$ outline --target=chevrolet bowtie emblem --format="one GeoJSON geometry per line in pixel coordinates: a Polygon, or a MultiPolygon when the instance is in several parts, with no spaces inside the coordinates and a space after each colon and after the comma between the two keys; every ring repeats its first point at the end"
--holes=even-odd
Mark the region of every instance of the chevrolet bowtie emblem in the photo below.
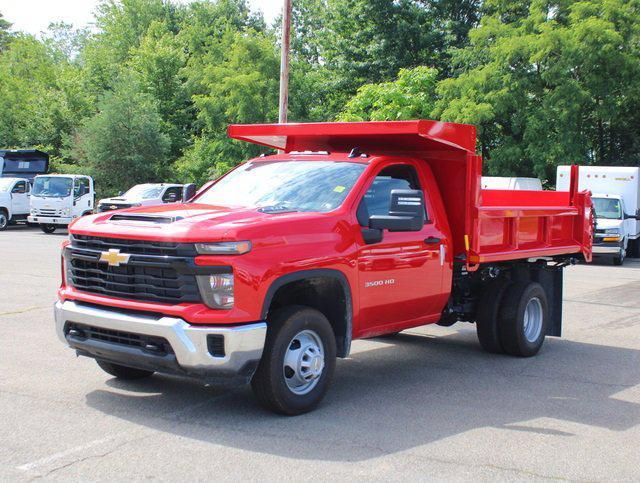
{"type": "Polygon", "coordinates": [[[128,263],[131,255],[129,254],[123,254],[117,249],[110,249],[105,252],[101,252],[101,255],[99,261],[103,262],[107,262],[109,266],[115,266],[115,267],[128,263]]]}

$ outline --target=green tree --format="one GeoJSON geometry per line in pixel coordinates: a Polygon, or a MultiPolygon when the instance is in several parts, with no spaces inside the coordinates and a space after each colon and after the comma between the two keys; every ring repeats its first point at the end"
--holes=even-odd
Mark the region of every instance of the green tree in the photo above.
{"type": "Polygon", "coordinates": [[[136,78],[131,75],[123,75],[116,82],[113,90],[106,93],[98,105],[99,112],[85,122],[78,134],[75,154],[90,170],[96,181],[97,186],[105,193],[114,193],[138,183],[164,181],[170,176],[170,167],[168,157],[170,146],[170,139],[162,130],[162,120],[157,108],[157,103],[153,97],[143,91],[136,78]]]}
{"type": "Polygon", "coordinates": [[[359,88],[357,93],[347,104],[338,117],[339,121],[368,121],[424,119],[429,117],[435,106],[436,94],[435,94],[438,73],[436,69],[425,67],[418,67],[413,69],[401,69],[396,81],[377,84],[368,84],[359,88]]]}
{"type": "Polygon", "coordinates": [[[640,114],[640,3],[636,0],[597,0],[552,2],[537,0],[523,2],[492,0],[487,2],[487,13],[479,27],[470,32],[470,46],[456,53],[454,59],[459,67],[460,76],[442,81],[438,88],[439,100],[434,115],[446,120],[480,125],[480,145],[490,172],[504,174],[536,175],[551,180],[556,165],[564,163],[640,164],[640,142],[637,137],[640,114]]]}
{"type": "Polygon", "coordinates": [[[4,51],[7,47],[11,37],[10,27],[11,29],[12,24],[6,20],[4,18],[0,11],[0,52],[4,51]]]}
{"type": "Polygon", "coordinates": [[[226,136],[226,125],[233,123],[251,123],[274,122],[277,118],[279,58],[278,53],[270,38],[260,33],[227,33],[216,48],[209,51],[209,61],[203,61],[203,70],[198,73],[198,81],[202,83],[202,92],[193,96],[198,113],[197,119],[199,132],[195,135],[193,147],[187,151],[178,164],[178,172],[184,177],[192,181],[203,182],[222,173],[242,161],[263,151],[255,146],[230,140],[226,136]]]}

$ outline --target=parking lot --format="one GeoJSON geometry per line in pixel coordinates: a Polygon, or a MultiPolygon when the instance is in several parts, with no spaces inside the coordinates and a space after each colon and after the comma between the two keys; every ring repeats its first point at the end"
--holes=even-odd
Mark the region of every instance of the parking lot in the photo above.
{"type": "Polygon", "coordinates": [[[350,359],[339,360],[332,390],[316,412],[293,418],[279,417],[258,407],[248,387],[229,392],[157,374],[147,381],[121,382],[101,371],[92,359],[78,358],[57,339],[53,329],[52,308],[59,279],[59,247],[67,232],[46,235],[35,228],[13,227],[0,234],[0,438],[0,480],[60,479],[121,480],[152,478],[167,480],[329,480],[372,479],[494,480],[498,479],[638,480],[640,473],[640,260],[628,260],[622,268],[602,264],[573,266],[565,271],[564,338],[549,338],[538,357],[524,360],[481,352],[472,324],[457,324],[450,328],[432,327],[406,331],[395,339],[355,341],[350,359]]]}

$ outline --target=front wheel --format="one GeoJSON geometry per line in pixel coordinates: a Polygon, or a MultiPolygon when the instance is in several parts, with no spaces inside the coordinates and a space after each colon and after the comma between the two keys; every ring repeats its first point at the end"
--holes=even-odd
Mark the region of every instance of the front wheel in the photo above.
{"type": "Polygon", "coordinates": [[[9,220],[7,215],[5,211],[4,210],[0,210],[0,231],[2,231],[6,229],[9,223],[9,220]]]}
{"type": "Polygon", "coordinates": [[[254,393],[261,404],[274,412],[286,415],[298,415],[314,409],[326,394],[334,373],[336,357],[336,342],[334,332],[327,318],[319,311],[301,306],[292,306],[277,311],[269,320],[269,326],[263,354],[260,363],[251,383],[254,393]]]}
{"type": "Polygon", "coordinates": [[[54,225],[46,224],[42,224],[41,223],[40,228],[44,233],[50,234],[55,232],[56,230],[56,226],[54,225]]]}
{"type": "Polygon", "coordinates": [[[624,262],[625,258],[625,252],[624,250],[620,250],[622,251],[618,255],[613,258],[613,264],[616,266],[622,266],[624,262]]]}

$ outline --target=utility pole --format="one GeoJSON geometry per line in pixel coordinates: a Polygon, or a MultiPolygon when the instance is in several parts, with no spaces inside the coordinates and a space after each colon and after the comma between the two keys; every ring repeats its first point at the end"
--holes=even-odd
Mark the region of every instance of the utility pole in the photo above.
{"type": "Polygon", "coordinates": [[[291,22],[292,0],[284,0],[282,31],[282,46],[281,57],[280,80],[279,109],[279,123],[287,123],[287,114],[289,90],[289,66],[290,44],[291,22]]]}

